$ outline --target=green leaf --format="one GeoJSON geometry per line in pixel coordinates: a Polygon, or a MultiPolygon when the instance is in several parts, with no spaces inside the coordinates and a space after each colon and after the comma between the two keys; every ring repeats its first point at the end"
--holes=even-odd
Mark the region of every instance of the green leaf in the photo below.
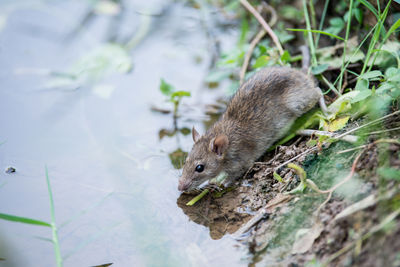
{"type": "Polygon", "coordinates": [[[359,24],[362,24],[363,20],[363,13],[361,9],[359,8],[355,8],[353,12],[359,24]]]}
{"type": "Polygon", "coordinates": [[[344,41],[344,39],[343,38],[332,33],[325,31],[315,30],[299,29],[295,29],[289,28],[286,30],[291,31],[295,31],[306,32],[310,32],[317,33],[330,36],[330,37],[338,39],[344,41]]]}
{"type": "Polygon", "coordinates": [[[322,65],[313,66],[311,69],[311,71],[313,75],[317,75],[322,73],[330,66],[327,64],[320,64],[322,65]]]}
{"type": "Polygon", "coordinates": [[[365,0],[358,0],[358,1],[369,9],[375,16],[377,18],[379,17],[378,14],[377,10],[375,8],[372,4],[365,0]]]}
{"type": "Polygon", "coordinates": [[[385,34],[384,40],[385,40],[395,31],[400,27],[400,19],[398,19],[390,28],[386,35],[385,34]]]}
{"type": "MultiPolygon", "coordinates": [[[[330,19],[329,24],[330,22],[330,27],[324,30],[328,33],[332,33],[331,34],[335,35],[339,33],[343,30],[345,26],[345,22],[344,21],[342,18],[337,17],[335,18],[330,19]]],[[[343,40],[342,38],[341,40],[343,40]]]]}
{"type": "Polygon", "coordinates": [[[187,96],[187,97],[191,96],[191,93],[187,91],[177,91],[173,93],[172,92],[171,98],[178,97],[182,97],[187,96]]]}
{"type": "Polygon", "coordinates": [[[354,103],[359,102],[367,98],[372,94],[372,90],[360,90],[362,91],[357,91],[359,92],[351,101],[351,103],[354,103]]]}
{"type": "Polygon", "coordinates": [[[303,18],[303,14],[302,10],[297,8],[292,5],[285,5],[281,7],[279,11],[279,14],[286,19],[290,20],[294,20],[299,21],[303,18]]]}
{"type": "Polygon", "coordinates": [[[359,91],[368,90],[369,86],[369,81],[365,79],[360,79],[360,77],[357,81],[355,88],[356,91],[359,91]]]}
{"type": "Polygon", "coordinates": [[[359,76],[359,78],[363,79],[368,80],[382,76],[383,76],[382,72],[378,70],[373,70],[375,71],[370,71],[363,74],[364,75],[359,76]]]}
{"type": "Polygon", "coordinates": [[[395,180],[400,181],[400,170],[393,168],[378,168],[377,172],[378,172],[379,175],[386,179],[391,179],[395,180]]]}
{"type": "Polygon", "coordinates": [[[16,216],[2,213],[0,213],[0,219],[16,222],[24,223],[26,224],[37,225],[42,226],[51,227],[51,224],[46,222],[34,219],[23,217],[16,216]]]}
{"type": "Polygon", "coordinates": [[[282,58],[280,58],[283,63],[288,63],[291,59],[291,57],[288,51],[286,50],[285,50],[281,57],[282,58]]]}
{"type": "Polygon", "coordinates": [[[161,78],[160,89],[161,92],[166,96],[170,96],[173,92],[175,90],[173,86],[166,82],[165,81],[165,80],[161,78]]]}
{"type": "Polygon", "coordinates": [[[258,57],[254,65],[253,64],[253,68],[260,68],[265,66],[268,65],[269,61],[270,61],[270,57],[266,55],[265,55],[258,57]]]}

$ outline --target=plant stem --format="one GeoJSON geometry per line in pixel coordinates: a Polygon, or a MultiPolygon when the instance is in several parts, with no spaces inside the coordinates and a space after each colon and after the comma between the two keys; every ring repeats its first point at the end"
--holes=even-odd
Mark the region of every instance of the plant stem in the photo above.
{"type": "Polygon", "coordinates": [[[240,0],[240,2],[249,12],[253,14],[253,15],[258,21],[270,36],[273,41],[275,44],[281,56],[282,54],[283,56],[283,49],[278,38],[271,28],[268,24],[256,10],[247,0],[240,0]]]}
{"type": "MultiPolygon", "coordinates": [[[[347,46],[348,36],[349,38],[349,33],[351,25],[352,12],[353,6],[353,0],[350,0],[349,12],[348,19],[347,23],[346,32],[344,43],[342,59],[343,59],[342,62],[341,70],[345,71],[346,67],[345,66],[345,62],[347,46]]],[[[343,76],[340,76],[338,87],[337,87],[339,91],[341,91],[342,85],[343,76]]]]}
{"type": "MultiPolygon", "coordinates": [[[[326,0],[325,3],[321,19],[318,30],[321,31],[322,31],[323,25],[325,20],[326,12],[327,14],[327,9],[329,4],[329,0],[326,0]]],[[[318,45],[320,36],[320,33],[318,33],[316,37],[315,45],[317,49],[318,45]]]]}
{"type": "Polygon", "coordinates": [[[312,58],[312,65],[315,66],[317,65],[316,53],[314,44],[312,32],[309,31],[313,30],[311,28],[306,1],[307,0],[303,0],[303,6],[304,14],[306,22],[306,27],[308,31],[307,33],[308,35],[308,40],[311,54],[312,58]]]}
{"type": "Polygon", "coordinates": [[[47,166],[45,166],[46,179],[47,183],[49,196],[50,202],[51,222],[52,234],[52,239],[54,247],[56,259],[57,267],[62,267],[63,265],[60,249],[58,237],[56,224],[55,219],[55,213],[53,197],[50,183],[49,179],[47,166]]]}

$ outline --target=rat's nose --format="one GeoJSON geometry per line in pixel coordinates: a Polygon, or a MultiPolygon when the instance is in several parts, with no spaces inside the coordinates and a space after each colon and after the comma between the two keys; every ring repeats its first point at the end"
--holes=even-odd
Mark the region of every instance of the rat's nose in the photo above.
{"type": "Polygon", "coordinates": [[[182,192],[186,191],[190,186],[190,183],[186,181],[182,180],[179,180],[178,190],[182,192]]]}

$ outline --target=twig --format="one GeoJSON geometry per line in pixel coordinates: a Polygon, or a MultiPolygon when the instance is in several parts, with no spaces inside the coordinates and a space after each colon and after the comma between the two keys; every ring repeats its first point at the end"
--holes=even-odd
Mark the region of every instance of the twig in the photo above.
{"type": "Polygon", "coordinates": [[[317,150],[317,147],[313,147],[309,149],[292,158],[276,167],[274,171],[280,170],[279,169],[282,167],[293,161],[298,158],[309,153],[315,151],[313,150],[317,150]]]}
{"type": "Polygon", "coordinates": [[[269,35],[275,44],[279,51],[280,55],[283,55],[283,49],[280,43],[278,38],[271,28],[268,24],[262,17],[255,9],[247,0],[240,0],[240,2],[249,12],[253,14],[253,15],[258,21],[266,31],[269,35]]]}
{"type": "Polygon", "coordinates": [[[387,132],[398,130],[400,130],[400,127],[396,127],[396,128],[387,129],[378,131],[371,132],[363,134],[361,135],[366,135],[377,134],[387,132]]]}
{"type": "Polygon", "coordinates": [[[353,148],[347,149],[340,151],[336,152],[336,154],[340,154],[349,152],[359,149],[364,148],[369,145],[360,145],[362,146],[358,146],[353,148]]]}
{"type": "MultiPolygon", "coordinates": [[[[300,135],[309,136],[318,135],[327,136],[332,138],[337,139],[337,134],[331,132],[315,130],[307,129],[301,129],[303,130],[298,130],[296,133],[300,135]]],[[[358,137],[353,135],[347,135],[340,138],[342,140],[350,143],[354,143],[358,141],[358,137]]]]}
{"type": "MultiPolygon", "coordinates": [[[[241,68],[240,75],[240,85],[244,82],[246,71],[250,62],[251,57],[254,50],[256,46],[266,34],[266,31],[263,29],[261,29],[256,36],[251,42],[248,50],[246,53],[243,64],[241,68]]],[[[262,7],[266,9],[270,12],[271,16],[271,18],[268,24],[272,26],[271,27],[276,23],[277,19],[277,15],[275,9],[269,5],[264,2],[263,3],[262,7]]]]}
{"type": "Polygon", "coordinates": [[[266,33],[267,32],[263,29],[261,29],[254,39],[251,42],[248,50],[245,56],[243,64],[240,71],[240,83],[241,85],[244,81],[245,76],[253,51],[256,46],[265,35],[266,33]]]}
{"type": "Polygon", "coordinates": [[[365,127],[378,122],[395,115],[399,113],[400,113],[400,110],[387,115],[380,118],[374,120],[363,125],[352,129],[336,137],[338,139],[342,137],[358,130],[365,127]]]}

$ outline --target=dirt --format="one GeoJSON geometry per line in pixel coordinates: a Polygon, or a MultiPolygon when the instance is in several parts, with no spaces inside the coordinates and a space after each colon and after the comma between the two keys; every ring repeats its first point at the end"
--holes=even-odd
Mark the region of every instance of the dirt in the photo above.
{"type": "MultiPolygon", "coordinates": [[[[331,199],[317,212],[327,195],[315,192],[308,187],[303,193],[291,195],[284,202],[279,199],[298,186],[300,181],[295,171],[285,167],[276,170],[284,182],[279,182],[273,175],[274,170],[283,163],[311,148],[307,145],[310,137],[299,137],[289,145],[276,147],[275,151],[266,154],[253,166],[235,186],[221,196],[216,193],[210,193],[193,206],[186,206],[187,202],[192,199],[194,195],[182,195],[178,200],[178,204],[190,219],[209,228],[211,238],[218,239],[228,233],[248,247],[250,266],[258,265],[295,266],[302,266],[310,264],[324,264],[331,266],[400,266],[400,222],[398,217],[366,238],[364,237],[389,214],[399,208],[400,190],[399,183],[392,180],[384,180],[377,173],[377,169],[384,162],[388,162],[388,167],[400,169],[400,145],[393,143],[372,143],[379,139],[399,139],[400,131],[394,131],[378,135],[371,135],[367,141],[368,147],[341,154],[336,153],[353,146],[343,142],[334,143],[328,148],[319,148],[298,158],[292,162],[304,168],[308,176],[321,190],[329,188],[336,184],[349,174],[356,155],[362,151],[362,155],[355,166],[355,173],[345,185],[335,191],[331,199]],[[367,207],[354,212],[340,220],[333,220],[336,216],[350,206],[372,195],[379,196],[390,190],[395,193],[390,198],[372,203],[367,207]],[[346,246],[350,246],[348,250],[335,255],[346,246]],[[257,217],[256,223],[251,222],[257,217]]],[[[399,123],[393,118],[385,126],[392,128],[399,123]]]]}

